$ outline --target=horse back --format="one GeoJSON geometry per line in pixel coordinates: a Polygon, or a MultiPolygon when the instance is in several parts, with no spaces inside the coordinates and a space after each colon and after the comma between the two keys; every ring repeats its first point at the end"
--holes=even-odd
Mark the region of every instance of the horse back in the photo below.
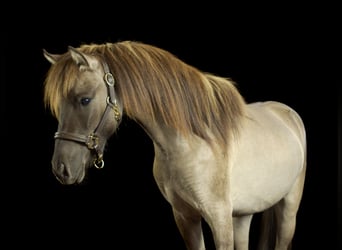
{"type": "Polygon", "coordinates": [[[302,144],[304,148],[306,144],[306,139],[304,123],[299,115],[295,110],[288,106],[282,103],[273,101],[268,101],[263,105],[267,105],[274,113],[276,117],[277,116],[284,121],[284,125],[285,123],[294,133],[302,143],[302,144]]]}

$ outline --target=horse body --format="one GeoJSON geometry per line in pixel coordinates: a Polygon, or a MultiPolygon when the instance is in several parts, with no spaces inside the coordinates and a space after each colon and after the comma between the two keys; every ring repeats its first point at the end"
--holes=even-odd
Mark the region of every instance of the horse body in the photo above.
{"type": "Polygon", "coordinates": [[[236,204],[236,213],[241,214],[259,212],[264,210],[276,203],[289,192],[294,183],[304,167],[305,161],[305,142],[302,137],[302,125],[297,123],[299,117],[293,110],[282,104],[274,102],[268,102],[264,103],[249,104],[250,111],[246,121],[245,127],[237,140],[233,166],[231,175],[233,204],[236,204]],[[259,194],[263,194],[261,198],[259,194]]]}
{"type": "Polygon", "coordinates": [[[201,224],[202,217],[208,224],[212,232],[216,248],[220,250],[235,249],[248,249],[249,231],[253,214],[260,212],[264,213],[259,249],[271,249],[268,240],[270,233],[267,228],[268,216],[274,214],[277,228],[273,235],[274,239],[271,247],[278,250],[289,248],[295,231],[296,217],[303,191],[306,163],[306,143],[304,126],[298,114],[287,105],[277,102],[265,102],[246,104],[231,82],[209,74],[203,74],[184,64],[163,51],[137,43],[123,42],[116,45],[86,46],[78,50],[71,47],[65,55],[54,55],[44,52],[45,57],[53,64],[46,82],[45,99],[58,119],[59,124],[52,163],[54,174],[64,184],[71,184],[83,181],[87,167],[91,166],[91,159],[95,156],[95,166],[103,166],[102,153],[106,141],[119,125],[122,111],[139,123],[150,137],[153,143],[155,155],[153,166],[153,175],[162,194],[171,205],[176,223],[188,249],[199,250],[206,249],[201,224]],[[114,88],[114,77],[119,81],[114,88]],[[114,116],[109,114],[114,109],[114,116]]]}
{"type": "MultiPolygon", "coordinates": [[[[230,227],[228,226],[231,216],[249,220],[244,230],[248,232],[252,215],[266,210],[275,205],[290,193],[300,197],[302,192],[305,169],[305,134],[300,118],[296,112],[286,105],[276,102],[250,103],[247,108],[247,115],[233,149],[234,153],[230,159],[217,157],[210,146],[202,140],[197,138],[187,139],[177,135],[176,131],[171,132],[157,126],[146,125],[150,121],[142,122],[144,128],[154,142],[155,158],[153,172],[157,183],[163,195],[173,207],[176,220],[187,220],[177,224],[181,229],[183,224],[188,225],[197,220],[196,227],[200,227],[200,220],[203,216],[212,228],[214,228],[216,219],[225,221],[224,225],[217,230],[225,233],[225,238],[228,238],[230,227]],[[221,209],[223,213],[211,213],[216,205],[221,209]],[[297,180],[301,184],[292,189],[297,180]],[[232,210],[227,208],[232,205],[232,210]]],[[[293,221],[300,201],[297,197],[285,212],[293,212],[293,221]]],[[[193,242],[188,243],[188,249],[199,249],[197,237],[193,242]]],[[[247,232],[243,241],[244,247],[235,249],[248,249],[247,232]]],[[[289,222],[289,229],[292,235],[294,229],[289,222]]],[[[190,239],[189,233],[185,232],[183,237],[190,239]]],[[[201,229],[197,228],[192,231],[197,232],[201,229]]],[[[204,242],[199,245],[204,248],[204,242]]]]}

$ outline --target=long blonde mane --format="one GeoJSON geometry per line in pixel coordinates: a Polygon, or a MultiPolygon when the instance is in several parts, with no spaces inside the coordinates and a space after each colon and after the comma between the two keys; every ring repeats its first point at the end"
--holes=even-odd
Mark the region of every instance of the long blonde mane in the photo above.
{"type": "MultiPolygon", "coordinates": [[[[85,53],[101,55],[107,63],[116,80],[116,91],[119,98],[122,102],[125,114],[132,119],[143,112],[144,116],[153,121],[160,121],[186,135],[195,134],[211,143],[213,140],[220,145],[227,147],[231,135],[238,131],[240,120],[244,113],[245,102],[237,90],[233,82],[229,79],[202,72],[194,67],[186,64],[170,53],[159,48],[138,42],[128,41],[115,43],[82,45],[79,50],[85,53]]],[[[57,63],[51,66],[46,79],[44,96],[45,104],[50,107],[52,112],[57,115],[60,101],[62,96],[68,96],[77,78],[78,70],[69,53],[64,53],[57,63]]]]}

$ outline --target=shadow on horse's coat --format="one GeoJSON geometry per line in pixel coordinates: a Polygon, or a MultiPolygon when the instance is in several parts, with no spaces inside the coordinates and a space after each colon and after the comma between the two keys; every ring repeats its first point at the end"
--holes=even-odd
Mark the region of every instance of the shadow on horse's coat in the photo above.
{"type": "Polygon", "coordinates": [[[83,45],[77,48],[70,47],[66,53],[58,55],[44,51],[44,55],[51,64],[45,83],[44,101],[58,120],[58,130],[55,135],[55,143],[52,161],[52,169],[57,179],[64,184],[82,183],[89,166],[103,167],[103,150],[108,139],[116,130],[124,114],[142,126],[153,142],[155,155],[153,167],[153,175],[162,194],[172,207],[174,217],[187,249],[205,249],[201,220],[205,220],[211,230],[216,249],[248,249],[250,226],[253,215],[262,212],[262,228],[259,243],[259,249],[290,249],[296,225],[296,218],[303,192],[306,166],[306,143],[305,128],[299,115],[287,105],[273,101],[254,103],[246,103],[231,80],[201,71],[183,62],[170,53],[154,46],[132,41],[113,43],[83,45]]]}

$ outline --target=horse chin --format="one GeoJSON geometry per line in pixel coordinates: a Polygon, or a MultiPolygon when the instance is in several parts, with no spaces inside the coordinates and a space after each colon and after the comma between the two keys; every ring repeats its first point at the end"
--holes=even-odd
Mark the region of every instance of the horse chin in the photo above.
{"type": "Polygon", "coordinates": [[[81,171],[81,173],[76,180],[75,183],[79,184],[83,182],[85,175],[85,171],[81,171]]]}

